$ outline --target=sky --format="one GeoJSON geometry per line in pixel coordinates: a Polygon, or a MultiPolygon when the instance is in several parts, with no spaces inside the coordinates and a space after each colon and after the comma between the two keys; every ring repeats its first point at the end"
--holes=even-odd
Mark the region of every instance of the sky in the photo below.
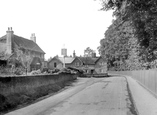
{"type": "Polygon", "coordinates": [[[99,1],[89,0],[1,0],[0,3],[1,4],[0,11],[1,18],[0,19],[0,37],[5,35],[8,27],[12,27],[14,34],[25,38],[30,39],[31,33],[35,33],[36,37],[36,41],[38,45],[42,48],[45,53],[45,58],[47,59],[53,57],[57,55],[61,56],[61,48],[67,48],[67,54],[72,56],[74,49],[77,56],[84,55],[84,50],[88,47],[96,51],[97,55],[98,55],[97,47],[100,46],[100,39],[104,38],[104,34],[108,27],[111,23],[113,18],[112,15],[112,11],[100,11],[101,5],[99,1]]]}

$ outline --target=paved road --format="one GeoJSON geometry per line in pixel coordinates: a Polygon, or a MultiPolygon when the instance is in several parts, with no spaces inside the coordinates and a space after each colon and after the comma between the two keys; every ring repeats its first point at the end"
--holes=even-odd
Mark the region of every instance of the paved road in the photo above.
{"type": "Polygon", "coordinates": [[[111,77],[107,78],[79,78],[77,83],[73,84],[73,87],[70,88],[66,90],[51,97],[41,101],[37,103],[16,111],[10,113],[7,115],[137,115],[136,111],[135,110],[132,98],[128,85],[127,81],[125,77],[111,77]]]}

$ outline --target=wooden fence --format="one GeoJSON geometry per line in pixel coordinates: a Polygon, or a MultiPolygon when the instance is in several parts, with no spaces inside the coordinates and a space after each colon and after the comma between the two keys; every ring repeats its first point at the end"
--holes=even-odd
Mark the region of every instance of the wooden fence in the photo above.
{"type": "Polygon", "coordinates": [[[117,72],[110,71],[109,73],[119,74],[126,75],[130,76],[138,81],[147,88],[153,93],[156,95],[157,95],[157,69],[152,69],[148,70],[144,70],[132,71],[121,71],[119,72],[115,71],[117,72]]]}

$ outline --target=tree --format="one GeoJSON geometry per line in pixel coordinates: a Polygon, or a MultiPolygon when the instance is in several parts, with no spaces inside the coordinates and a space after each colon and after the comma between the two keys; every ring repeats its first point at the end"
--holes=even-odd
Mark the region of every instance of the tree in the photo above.
{"type": "Polygon", "coordinates": [[[26,75],[28,70],[29,72],[30,68],[30,65],[32,61],[33,58],[29,55],[24,54],[22,50],[23,49],[17,48],[13,49],[15,50],[16,59],[21,63],[26,70],[26,75]]]}
{"type": "Polygon", "coordinates": [[[129,40],[133,38],[133,29],[129,21],[128,21],[124,23],[120,26],[118,26],[120,20],[117,17],[117,19],[113,21],[113,22],[109,27],[105,33],[105,37],[100,41],[99,51],[100,55],[105,57],[106,58],[107,58],[109,66],[111,67],[118,68],[118,69],[121,68],[121,69],[126,68],[121,66],[124,66],[126,62],[124,61],[128,59],[129,53],[131,49],[130,50],[129,40]]]}
{"type": "Polygon", "coordinates": [[[134,34],[135,36],[138,40],[140,48],[141,49],[139,54],[145,61],[150,62],[156,59],[156,55],[154,53],[157,49],[157,0],[101,0],[102,2],[102,10],[108,10],[113,9],[114,11],[114,16],[115,16],[120,19],[120,21],[119,26],[120,26],[127,21],[130,21],[134,29],[134,34]]]}
{"type": "Polygon", "coordinates": [[[94,50],[93,50],[89,47],[87,47],[84,51],[84,57],[92,57],[93,53],[95,53],[94,50]]]}
{"type": "Polygon", "coordinates": [[[129,53],[128,58],[126,61],[126,68],[129,70],[136,70],[143,69],[143,63],[141,57],[139,56],[139,52],[140,48],[137,40],[134,36],[131,40],[130,38],[128,44],[130,48],[130,49],[129,53]]]}

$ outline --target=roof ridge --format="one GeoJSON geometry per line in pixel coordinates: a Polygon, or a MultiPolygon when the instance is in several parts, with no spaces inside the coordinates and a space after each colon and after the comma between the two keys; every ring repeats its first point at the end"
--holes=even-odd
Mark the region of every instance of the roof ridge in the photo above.
{"type": "MultiPolygon", "coordinates": [[[[14,37],[15,36],[22,38],[26,40],[32,41],[33,42],[32,40],[25,38],[21,36],[15,35],[14,33],[14,37]]],[[[34,43],[35,43],[36,42],[34,42],[34,43]]]]}
{"type": "Polygon", "coordinates": [[[32,50],[32,51],[41,52],[41,53],[46,53],[39,47],[39,45],[33,41],[29,39],[14,34],[14,36],[13,39],[21,39],[16,41],[16,44],[18,44],[18,42],[20,42],[21,41],[23,43],[21,44],[23,48],[28,49],[28,50],[32,50]],[[26,43],[25,43],[27,41],[27,42],[30,42],[30,44],[29,43],[26,45],[26,43]],[[33,43],[34,45],[32,45],[33,43]],[[24,40],[26,40],[24,41],[24,40]],[[29,45],[31,45],[29,46],[29,45]],[[32,46],[30,47],[30,46],[32,46]]]}

